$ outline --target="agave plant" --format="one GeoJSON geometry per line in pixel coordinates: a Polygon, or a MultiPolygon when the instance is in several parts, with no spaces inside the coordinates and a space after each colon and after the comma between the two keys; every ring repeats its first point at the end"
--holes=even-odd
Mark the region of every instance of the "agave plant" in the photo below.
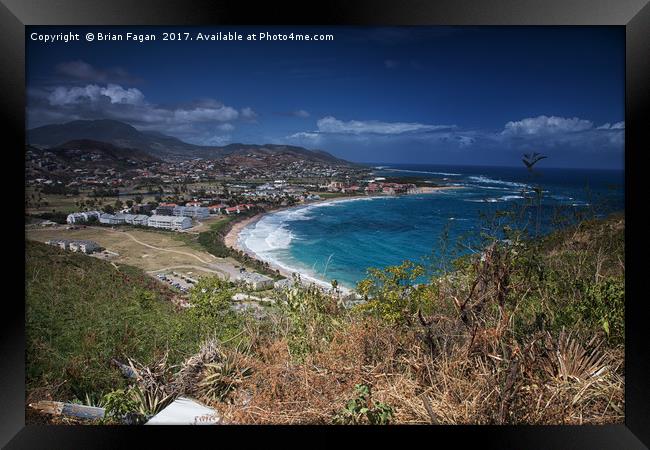
{"type": "Polygon", "coordinates": [[[161,389],[157,387],[151,390],[141,389],[138,385],[131,390],[132,397],[138,403],[138,410],[137,412],[143,416],[148,417],[154,416],[173,401],[175,396],[174,394],[167,394],[161,389]]]}
{"type": "Polygon", "coordinates": [[[603,374],[608,368],[605,355],[599,351],[600,346],[602,342],[594,346],[595,337],[585,346],[592,349],[590,351],[586,350],[571,333],[566,333],[563,329],[559,335],[557,344],[552,354],[548,358],[545,367],[546,371],[552,376],[565,381],[574,380],[585,380],[597,377],[603,374]]]}
{"type": "Polygon", "coordinates": [[[245,378],[249,377],[252,373],[251,367],[240,367],[237,355],[236,353],[228,353],[219,361],[206,364],[203,372],[203,376],[198,385],[204,396],[212,401],[225,401],[231,392],[242,383],[245,378]]]}

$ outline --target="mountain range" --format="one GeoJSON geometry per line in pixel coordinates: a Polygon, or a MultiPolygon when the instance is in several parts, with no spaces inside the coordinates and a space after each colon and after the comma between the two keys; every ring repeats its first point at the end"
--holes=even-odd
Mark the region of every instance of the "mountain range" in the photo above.
{"type": "Polygon", "coordinates": [[[151,131],[141,131],[126,123],[114,120],[103,119],[101,120],[78,120],[60,124],[47,125],[27,130],[27,143],[32,146],[47,148],[60,147],[71,141],[88,140],[106,143],[123,149],[134,149],[145,152],[153,157],[167,160],[193,158],[217,159],[233,156],[267,157],[280,156],[289,160],[303,160],[328,164],[349,166],[353,164],[321,150],[311,150],[298,146],[271,144],[251,144],[235,143],[222,146],[204,146],[187,143],[177,138],[151,131]]]}

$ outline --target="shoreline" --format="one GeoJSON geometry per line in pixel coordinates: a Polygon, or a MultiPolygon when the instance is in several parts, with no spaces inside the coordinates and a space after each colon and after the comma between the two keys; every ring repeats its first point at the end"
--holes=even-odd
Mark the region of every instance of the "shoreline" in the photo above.
{"type": "MultiPolygon", "coordinates": [[[[277,270],[280,274],[290,280],[297,274],[304,280],[325,287],[329,286],[327,282],[323,280],[319,280],[298,270],[291,271],[275,262],[263,259],[251,250],[240,244],[239,239],[240,235],[244,228],[260,220],[267,215],[290,209],[295,209],[312,205],[328,202],[332,203],[346,201],[351,201],[368,198],[377,198],[396,197],[393,195],[369,195],[341,196],[317,200],[312,202],[289,206],[282,207],[259,213],[251,217],[235,222],[224,237],[224,243],[227,247],[246,254],[250,257],[268,264],[273,270],[277,270]]],[[[432,194],[438,191],[453,189],[460,189],[464,186],[432,186],[430,187],[417,187],[418,192],[413,192],[400,195],[413,195],[432,194]]],[[[353,289],[342,286],[338,287],[345,296],[353,293],[353,289]]]]}

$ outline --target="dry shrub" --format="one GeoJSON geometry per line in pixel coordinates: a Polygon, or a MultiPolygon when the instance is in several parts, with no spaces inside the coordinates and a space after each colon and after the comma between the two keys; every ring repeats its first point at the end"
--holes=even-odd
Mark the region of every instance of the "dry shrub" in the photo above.
{"type": "MultiPolygon", "coordinates": [[[[324,351],[310,354],[299,362],[292,358],[286,340],[277,340],[267,346],[257,349],[256,354],[245,361],[253,368],[253,375],[243,384],[244,399],[251,399],[245,406],[241,402],[225,406],[223,410],[224,417],[231,423],[286,424],[319,424],[331,423],[334,413],[343,407],[354,391],[354,386],[359,383],[375,385],[377,378],[386,374],[399,362],[399,341],[395,333],[389,333],[375,321],[352,321],[344,328],[336,332],[331,342],[324,351]]],[[[377,393],[376,399],[382,399],[382,393],[377,393]]]]}
{"type": "Polygon", "coordinates": [[[372,400],[390,405],[394,411],[393,422],[407,424],[585,424],[617,423],[623,420],[623,400],[622,349],[601,349],[598,337],[583,346],[579,338],[563,331],[557,338],[543,332],[533,336],[524,345],[509,340],[507,331],[497,333],[491,328],[481,329],[466,327],[460,318],[455,321],[422,318],[418,327],[392,327],[373,317],[356,317],[339,329],[322,351],[311,353],[301,360],[292,357],[287,340],[276,335],[271,339],[258,339],[252,348],[230,348],[215,340],[206,341],[198,353],[184,362],[173,378],[164,378],[163,360],[148,368],[138,366],[139,384],[153,388],[170,379],[164,391],[194,396],[217,410],[225,423],[252,424],[331,424],[334,416],[354,394],[354,385],[363,384],[372,387],[372,400]],[[227,396],[206,396],[204,382],[211,366],[228,360],[233,374],[227,396]]]}
{"type": "MultiPolygon", "coordinates": [[[[393,423],[409,424],[508,424],[515,423],[552,424],[615,423],[623,420],[622,351],[614,349],[600,350],[595,340],[582,347],[576,337],[563,333],[556,339],[547,333],[534,336],[524,345],[519,345],[488,329],[479,331],[443,321],[438,323],[449,333],[434,353],[427,342],[427,333],[389,326],[372,317],[355,318],[335,333],[331,342],[320,352],[315,352],[298,361],[291,357],[287,340],[278,338],[240,354],[239,364],[252,370],[252,376],[240,380],[230,402],[208,402],[220,412],[226,423],[261,424],[328,424],[354,394],[355,384],[364,384],[372,387],[373,400],[390,405],[394,411],[393,423]],[[475,344],[479,333],[484,341],[478,348],[475,344]]],[[[202,357],[196,356],[192,361],[205,361],[205,354],[215,354],[205,350],[202,357]]]]}

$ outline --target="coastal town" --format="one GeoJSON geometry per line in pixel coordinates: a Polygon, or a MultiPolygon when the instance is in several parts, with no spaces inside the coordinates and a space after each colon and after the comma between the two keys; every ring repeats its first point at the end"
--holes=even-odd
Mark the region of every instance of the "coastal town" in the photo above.
{"type": "Polygon", "coordinates": [[[376,175],[374,168],[338,161],[329,163],[302,158],[280,158],[241,152],[221,158],[158,159],[135,152],[124,158],[115,160],[113,149],[81,142],[56,150],[29,146],[26,151],[26,202],[28,238],[42,241],[69,251],[77,251],[114,262],[127,262],[145,270],[152,276],[185,294],[192,286],[186,278],[216,275],[239,285],[246,291],[266,291],[285,288],[292,282],[294,274],[259,260],[238,243],[238,234],[242,228],[270,211],[317,202],[366,196],[392,196],[430,192],[444,187],[428,181],[394,179],[376,175]],[[125,247],[122,240],[114,238],[118,232],[129,237],[131,245],[125,247]]]}

